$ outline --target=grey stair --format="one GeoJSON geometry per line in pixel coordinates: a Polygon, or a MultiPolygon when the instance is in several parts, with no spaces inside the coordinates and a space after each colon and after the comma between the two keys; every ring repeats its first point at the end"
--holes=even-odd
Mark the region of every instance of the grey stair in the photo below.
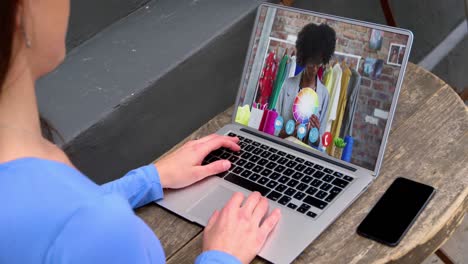
{"type": "Polygon", "coordinates": [[[98,0],[100,1],[92,0],[71,0],[71,11],[67,39],[67,48],[74,48],[97,33],[118,20],[128,15],[150,0],[98,0]]]}

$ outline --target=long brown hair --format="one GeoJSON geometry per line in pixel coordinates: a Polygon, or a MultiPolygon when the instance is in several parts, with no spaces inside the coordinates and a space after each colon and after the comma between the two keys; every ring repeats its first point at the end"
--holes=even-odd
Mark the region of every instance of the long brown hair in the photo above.
{"type": "Polygon", "coordinates": [[[6,77],[8,73],[12,58],[13,46],[13,40],[15,32],[16,22],[16,15],[19,3],[19,0],[1,0],[0,3],[0,93],[3,86],[6,80],[6,77]]]}

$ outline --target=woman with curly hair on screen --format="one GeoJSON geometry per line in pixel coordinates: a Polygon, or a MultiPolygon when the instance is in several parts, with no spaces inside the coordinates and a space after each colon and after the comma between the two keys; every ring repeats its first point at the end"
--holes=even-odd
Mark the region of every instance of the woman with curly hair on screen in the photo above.
{"type": "MultiPolygon", "coordinates": [[[[317,93],[318,99],[318,113],[311,116],[307,124],[307,129],[309,130],[314,127],[318,129],[320,135],[324,134],[326,127],[329,96],[328,90],[320,80],[318,76],[318,71],[321,66],[327,64],[334,53],[336,44],[336,33],[331,27],[325,24],[318,25],[311,23],[302,28],[298,35],[296,43],[297,59],[297,64],[305,69],[301,73],[293,77],[286,79],[281,89],[276,106],[276,110],[286,123],[289,120],[294,120],[293,113],[293,107],[294,101],[299,92],[304,88],[311,88],[317,93]]],[[[286,137],[288,136],[283,129],[280,133],[280,137],[286,137]]],[[[316,143],[309,143],[309,145],[318,146],[320,141],[319,139],[316,143]]],[[[300,123],[296,123],[296,131],[299,124],[300,123]]]]}

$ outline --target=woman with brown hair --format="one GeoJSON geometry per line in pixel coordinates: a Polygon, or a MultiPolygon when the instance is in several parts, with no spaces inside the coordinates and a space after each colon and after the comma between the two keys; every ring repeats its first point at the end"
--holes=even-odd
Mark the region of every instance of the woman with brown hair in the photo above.
{"type": "MultiPolygon", "coordinates": [[[[3,205],[0,217],[0,263],[165,263],[163,250],[156,236],[134,213],[132,209],[163,198],[163,188],[183,188],[204,178],[227,170],[231,165],[229,161],[221,160],[202,167],[201,162],[208,153],[221,147],[229,148],[234,151],[240,150],[237,138],[214,135],[190,142],[160,161],[134,170],[120,179],[101,186],[96,185],[76,169],[63,151],[42,137],[34,84],[38,78],[55,69],[65,57],[65,41],[69,12],[69,0],[1,0],[0,5],[0,196],[3,205]]],[[[252,260],[259,251],[280,217],[278,209],[264,219],[268,211],[268,201],[255,192],[245,200],[242,194],[236,193],[221,211],[215,211],[205,230],[203,248],[204,252],[196,260],[200,263],[246,263],[252,260]]]]}

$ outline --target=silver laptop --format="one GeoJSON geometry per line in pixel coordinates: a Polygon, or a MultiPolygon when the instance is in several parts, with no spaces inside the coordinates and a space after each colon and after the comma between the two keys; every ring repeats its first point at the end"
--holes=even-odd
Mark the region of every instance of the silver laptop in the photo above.
{"type": "Polygon", "coordinates": [[[269,199],[270,209],[281,208],[282,219],[267,241],[259,256],[274,263],[290,263],[334,221],[378,177],[413,38],[411,31],[265,3],[259,7],[236,101],[232,122],[219,130],[218,134],[240,137],[241,152],[235,153],[227,149],[216,150],[205,159],[205,164],[221,159],[229,159],[233,164],[229,171],[205,180],[182,190],[167,191],[160,205],[191,221],[205,225],[215,209],[221,209],[235,192],[242,192],[246,195],[257,190],[269,199]]]}

